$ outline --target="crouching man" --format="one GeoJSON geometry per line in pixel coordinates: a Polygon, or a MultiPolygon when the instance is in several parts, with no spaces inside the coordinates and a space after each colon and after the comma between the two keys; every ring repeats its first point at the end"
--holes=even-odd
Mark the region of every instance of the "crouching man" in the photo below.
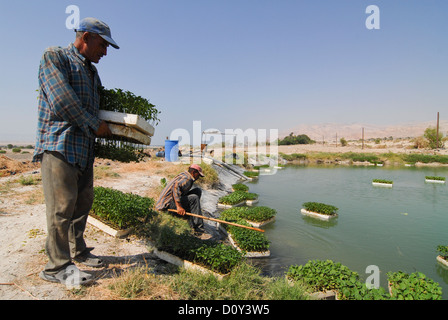
{"type": "MultiPolygon", "coordinates": [[[[163,190],[154,208],[161,211],[172,209],[176,210],[179,215],[184,216],[186,212],[202,215],[200,200],[202,191],[199,187],[193,188],[194,182],[204,175],[200,166],[196,164],[191,164],[187,171],[183,172],[178,175],[170,182],[167,185],[163,190]]],[[[197,235],[201,235],[205,232],[203,219],[197,217],[189,216],[188,219],[189,224],[194,230],[197,235]]]]}

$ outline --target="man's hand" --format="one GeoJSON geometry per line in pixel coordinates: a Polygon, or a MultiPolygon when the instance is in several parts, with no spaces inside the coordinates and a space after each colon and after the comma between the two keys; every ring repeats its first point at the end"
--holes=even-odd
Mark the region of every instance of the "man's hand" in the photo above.
{"type": "Polygon", "coordinates": [[[179,205],[178,207],[177,205],[177,213],[182,216],[184,216],[186,212],[184,208],[179,205]]]}
{"type": "Polygon", "coordinates": [[[112,135],[112,133],[109,128],[106,122],[104,121],[102,121],[96,133],[95,132],[96,136],[105,138],[113,136],[112,135]]]}

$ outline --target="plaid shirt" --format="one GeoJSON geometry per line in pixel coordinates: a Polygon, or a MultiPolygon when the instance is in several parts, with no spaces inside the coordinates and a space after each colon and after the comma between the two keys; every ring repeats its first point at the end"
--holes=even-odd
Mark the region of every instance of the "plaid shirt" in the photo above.
{"type": "Polygon", "coordinates": [[[99,99],[98,87],[101,83],[96,69],[86,58],[81,55],[74,45],[70,44],[67,48],[55,47],[48,48],[44,53],[41,60],[39,70],[39,85],[40,89],[39,98],[37,134],[33,161],[41,161],[43,152],[47,150],[60,152],[70,164],[76,165],[83,170],[93,163],[94,155],[95,133],[98,129],[101,121],[98,117],[99,105],[99,99]]]}
{"type": "Polygon", "coordinates": [[[168,209],[171,201],[173,200],[180,203],[181,196],[186,194],[190,190],[194,183],[194,179],[190,173],[186,171],[186,172],[181,173],[174,178],[164,189],[161,194],[155,206],[156,210],[163,210],[168,209]]]}

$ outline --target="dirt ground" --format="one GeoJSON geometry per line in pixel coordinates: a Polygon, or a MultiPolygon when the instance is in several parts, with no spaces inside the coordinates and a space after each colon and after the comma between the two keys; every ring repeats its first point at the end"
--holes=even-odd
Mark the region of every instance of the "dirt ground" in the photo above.
{"type": "MultiPolygon", "coordinates": [[[[10,150],[5,154],[0,154],[0,300],[36,300],[115,299],[107,288],[108,284],[124,270],[140,265],[147,265],[157,274],[163,274],[170,266],[153,255],[143,241],[132,236],[124,239],[117,239],[88,224],[85,235],[87,246],[95,248],[93,253],[104,258],[107,267],[99,269],[90,269],[83,266],[78,266],[83,270],[93,273],[96,279],[95,284],[88,287],[82,295],[78,295],[73,290],[69,290],[63,285],[46,282],[37,276],[48,260],[44,252],[46,233],[45,207],[40,179],[40,165],[31,163],[32,152],[23,154],[13,154],[10,150]]],[[[95,185],[108,187],[145,196],[156,197],[160,191],[160,178],[172,179],[176,164],[162,161],[150,161],[126,164],[97,158],[96,165],[95,185]]],[[[399,142],[398,144],[366,145],[364,149],[359,145],[350,145],[346,147],[326,145],[279,146],[278,151],[286,154],[316,152],[350,152],[393,153],[423,152],[419,150],[410,149],[407,142],[399,142]]],[[[221,182],[218,188],[204,190],[202,201],[203,209],[213,214],[219,197],[229,192],[231,184],[236,183],[239,179],[227,170],[216,167],[221,182]]],[[[207,230],[213,232],[213,223],[207,225],[207,230]]],[[[441,150],[438,154],[447,154],[447,150],[441,150]]]]}

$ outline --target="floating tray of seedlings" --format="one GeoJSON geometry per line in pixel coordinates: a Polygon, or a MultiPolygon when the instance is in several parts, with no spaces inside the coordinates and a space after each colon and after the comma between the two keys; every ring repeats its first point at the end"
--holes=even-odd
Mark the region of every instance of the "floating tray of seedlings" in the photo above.
{"type": "Polygon", "coordinates": [[[258,202],[258,195],[254,193],[250,193],[245,191],[235,191],[231,193],[220,198],[219,197],[218,204],[218,208],[222,208],[227,209],[235,207],[237,207],[245,205],[252,205],[258,202]]]}
{"type": "Polygon", "coordinates": [[[233,238],[231,234],[228,234],[228,238],[233,247],[237,249],[237,250],[241,252],[245,252],[244,257],[249,258],[260,258],[269,257],[270,255],[270,250],[260,251],[249,251],[243,250],[239,247],[237,243],[233,238]]]}
{"type": "Polygon", "coordinates": [[[438,255],[436,259],[437,259],[437,261],[441,263],[444,266],[448,268],[448,262],[443,256],[439,255],[438,255]]]}
{"type": "Polygon", "coordinates": [[[301,209],[301,213],[308,216],[322,220],[327,221],[334,218],[338,217],[337,210],[338,212],[338,208],[334,206],[322,203],[314,202],[306,202],[302,204],[304,208],[301,209]]]}
{"type": "Polygon", "coordinates": [[[434,183],[445,184],[446,177],[430,176],[426,176],[425,178],[425,182],[428,183],[434,183]]]}
{"type": "Polygon", "coordinates": [[[373,186],[386,187],[390,188],[393,187],[393,181],[389,180],[381,179],[373,179],[372,184],[373,186]]]}

